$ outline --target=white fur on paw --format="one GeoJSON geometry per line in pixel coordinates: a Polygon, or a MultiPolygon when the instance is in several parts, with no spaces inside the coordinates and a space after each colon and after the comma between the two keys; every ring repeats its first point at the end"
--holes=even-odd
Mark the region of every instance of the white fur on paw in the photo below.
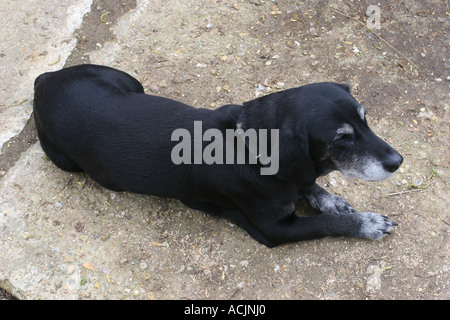
{"type": "Polygon", "coordinates": [[[351,205],[346,202],[343,198],[337,195],[331,194],[327,194],[317,198],[310,202],[314,207],[322,213],[341,214],[348,213],[352,213],[356,212],[351,205]]]}
{"type": "Polygon", "coordinates": [[[357,214],[361,223],[359,234],[360,237],[369,239],[376,240],[380,239],[386,235],[390,234],[392,227],[397,225],[397,223],[391,221],[385,216],[372,212],[362,212],[357,214]]]}

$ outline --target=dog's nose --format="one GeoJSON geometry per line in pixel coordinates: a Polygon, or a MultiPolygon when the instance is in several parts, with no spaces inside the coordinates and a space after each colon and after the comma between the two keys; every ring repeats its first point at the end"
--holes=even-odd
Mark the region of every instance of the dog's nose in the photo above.
{"type": "Polygon", "coordinates": [[[389,156],[383,164],[384,167],[386,171],[391,172],[395,172],[401,165],[403,161],[403,157],[399,154],[396,152],[389,156]]]}

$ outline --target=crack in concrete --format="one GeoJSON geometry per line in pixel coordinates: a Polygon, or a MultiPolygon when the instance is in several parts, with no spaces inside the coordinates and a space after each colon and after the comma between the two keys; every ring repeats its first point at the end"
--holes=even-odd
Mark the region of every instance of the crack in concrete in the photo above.
{"type": "MultiPolygon", "coordinates": [[[[89,63],[89,53],[100,48],[107,41],[116,39],[111,27],[118,19],[118,18],[130,10],[136,7],[136,0],[121,1],[119,0],[110,1],[102,0],[92,2],[90,11],[84,15],[81,27],[75,30],[73,34],[76,38],[77,42],[75,47],[65,61],[64,67],[85,63],[89,63]],[[108,11],[107,22],[101,22],[100,16],[105,16],[108,11]]],[[[25,152],[38,141],[35,123],[33,117],[33,112],[21,132],[4,143],[0,152],[0,179],[7,173],[10,168],[14,166],[19,159],[21,155],[25,152]]],[[[0,287],[0,300],[18,300],[11,292],[10,285],[3,283],[0,287]]],[[[104,17],[103,21],[107,21],[104,17]]]]}
{"type": "MultiPolygon", "coordinates": [[[[85,63],[89,63],[89,53],[100,48],[107,41],[116,39],[111,27],[123,14],[136,7],[136,0],[121,1],[119,0],[110,1],[102,0],[92,2],[90,11],[84,15],[81,27],[75,30],[74,33],[77,43],[71,54],[67,57],[64,67],[85,63]],[[102,22],[100,18],[103,14],[105,16],[102,20],[107,22],[102,22]]],[[[7,173],[10,168],[13,167],[23,152],[27,151],[38,140],[32,113],[30,117],[21,132],[6,142],[3,146],[0,152],[0,178],[7,173]]]]}

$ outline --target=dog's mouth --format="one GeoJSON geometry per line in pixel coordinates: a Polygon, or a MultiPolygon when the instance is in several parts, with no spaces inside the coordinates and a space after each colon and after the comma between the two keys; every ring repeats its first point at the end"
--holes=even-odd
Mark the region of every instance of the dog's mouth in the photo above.
{"type": "Polygon", "coordinates": [[[338,169],[345,177],[352,178],[356,178],[369,181],[378,181],[386,179],[393,175],[398,169],[401,165],[403,161],[403,157],[397,153],[381,161],[376,159],[371,158],[363,159],[355,159],[349,163],[342,163],[337,165],[338,169]]]}
{"type": "Polygon", "coordinates": [[[350,168],[351,169],[344,168],[339,170],[345,177],[355,179],[360,179],[368,181],[378,181],[386,179],[390,177],[394,172],[385,171],[383,167],[378,164],[374,163],[370,163],[358,169],[350,168]]]}

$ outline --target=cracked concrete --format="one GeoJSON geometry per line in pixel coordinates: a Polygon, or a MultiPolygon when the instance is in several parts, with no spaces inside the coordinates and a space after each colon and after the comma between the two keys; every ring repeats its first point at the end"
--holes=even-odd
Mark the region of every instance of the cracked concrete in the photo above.
{"type": "MultiPolygon", "coordinates": [[[[448,234],[449,124],[448,55],[446,51],[448,24],[445,5],[438,1],[409,1],[396,5],[380,0],[382,22],[380,34],[414,62],[418,67],[412,67],[400,56],[355,22],[328,10],[335,8],[364,21],[365,2],[325,1],[261,1],[181,0],[95,1],[80,0],[74,3],[47,1],[44,7],[36,1],[8,2],[1,14],[8,27],[1,29],[0,59],[2,72],[0,98],[0,168],[0,286],[20,299],[399,299],[448,299],[448,234]],[[86,62],[105,64],[126,71],[141,81],[147,92],[168,97],[199,107],[214,108],[230,102],[239,103],[267,93],[316,81],[338,81],[350,83],[354,96],[368,108],[371,127],[405,156],[405,162],[398,174],[385,182],[370,183],[345,179],[336,172],[320,180],[321,185],[344,197],[358,210],[382,212],[400,224],[390,236],[375,242],[340,238],[308,241],[267,250],[234,225],[185,207],[176,200],[114,192],[102,188],[85,175],[63,172],[48,161],[36,139],[33,123],[30,119],[34,78],[40,73],[86,62]]],[[[297,208],[300,213],[315,214],[301,202],[297,208]]]]}
{"type": "Polygon", "coordinates": [[[69,2],[51,1],[42,6],[41,1],[34,1],[20,2],[9,1],[4,3],[0,17],[7,27],[0,30],[0,36],[2,40],[0,47],[1,60],[0,69],[1,76],[0,81],[0,128],[0,150],[4,143],[19,133],[23,128],[30,116],[32,110],[30,85],[38,75],[44,71],[58,70],[63,67],[67,58],[71,53],[76,44],[76,40],[73,36],[73,32],[81,26],[84,14],[90,10],[92,0],[77,1],[75,5],[69,2]]]}

